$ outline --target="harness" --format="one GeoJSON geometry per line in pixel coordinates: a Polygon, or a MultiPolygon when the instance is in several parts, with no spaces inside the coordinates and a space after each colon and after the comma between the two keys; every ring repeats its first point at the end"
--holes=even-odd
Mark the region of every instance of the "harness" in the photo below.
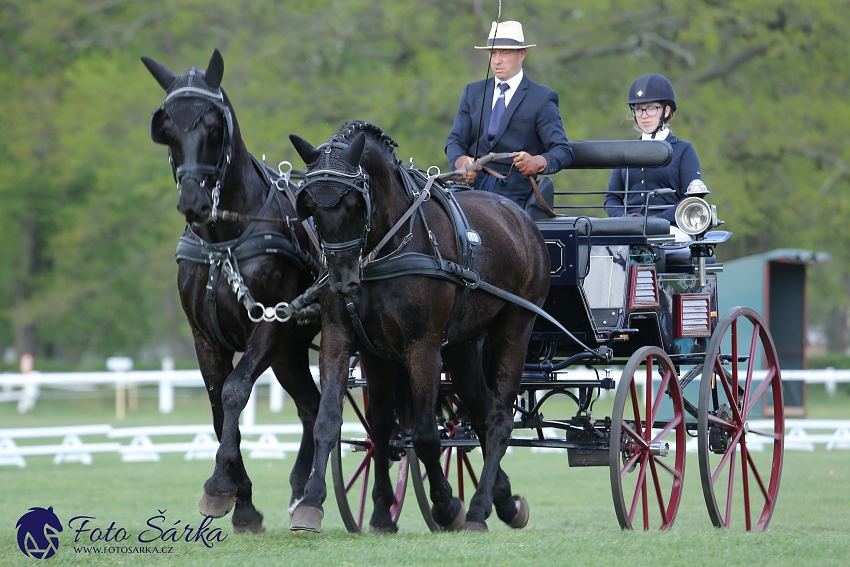
{"type": "MultiPolygon", "coordinates": [[[[322,241],[323,253],[328,254],[360,247],[361,281],[375,281],[409,275],[439,278],[461,286],[460,297],[455,302],[444,332],[441,346],[448,345],[450,328],[462,309],[470,290],[479,289],[529,310],[545,318],[570,336],[574,336],[556,320],[535,304],[481,280],[474,268],[474,248],[481,243],[480,235],[471,227],[452,193],[433,176],[414,169],[402,169],[399,164],[398,170],[409,197],[413,204],[373,251],[364,258],[363,253],[369,230],[369,218],[359,239],[341,243],[327,243],[322,241]],[[421,204],[434,197],[448,215],[454,229],[459,262],[452,262],[442,257],[436,237],[428,226],[421,204]],[[433,255],[403,251],[412,238],[416,214],[422,220],[433,249],[433,255]],[[409,217],[409,231],[396,250],[381,258],[376,258],[378,251],[401,227],[409,217]]],[[[320,195],[324,199],[318,205],[326,209],[334,206],[345,193],[352,189],[359,191],[366,200],[367,217],[372,212],[368,176],[359,165],[357,171],[337,171],[330,166],[330,152],[333,147],[344,149],[347,145],[335,140],[319,147],[324,148],[325,162],[320,169],[309,172],[297,191],[296,197],[306,190],[313,197],[318,194],[315,187],[312,191],[308,188],[319,181],[333,182],[344,186],[333,193],[320,195]]],[[[347,296],[344,300],[356,334],[367,349],[379,354],[366,334],[352,298],[347,296]]],[[[320,295],[330,282],[327,274],[292,302],[283,312],[291,311],[296,303],[308,302],[320,295]]],[[[308,215],[309,211],[297,210],[299,218],[308,215]]],[[[585,350],[596,353],[584,345],[585,350]]]]}
{"type": "MultiPolygon", "coordinates": [[[[251,322],[286,322],[293,316],[300,321],[314,320],[318,315],[318,309],[305,306],[291,313],[284,314],[284,309],[290,305],[283,301],[274,306],[266,306],[254,300],[245,284],[239,269],[239,262],[263,255],[277,255],[289,261],[304,273],[316,276],[318,272],[318,265],[307,250],[302,250],[293,232],[291,238],[277,232],[253,232],[261,220],[253,220],[239,238],[219,243],[207,242],[195,233],[191,226],[187,224],[187,233],[180,238],[176,251],[176,259],[178,263],[182,260],[210,266],[204,302],[216,338],[225,347],[234,351],[244,350],[244,345],[233,345],[222,333],[217,316],[216,291],[219,278],[223,274],[239,302],[243,304],[251,322]]],[[[262,165],[251,155],[255,167],[269,184],[269,194],[256,217],[262,217],[275,199],[281,205],[279,196],[269,170],[263,175],[262,165]]]]}

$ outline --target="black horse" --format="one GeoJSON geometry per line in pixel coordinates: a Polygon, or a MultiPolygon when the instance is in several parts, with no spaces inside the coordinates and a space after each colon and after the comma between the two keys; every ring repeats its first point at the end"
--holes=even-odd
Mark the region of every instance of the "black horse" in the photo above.
{"type": "Polygon", "coordinates": [[[324,479],[329,452],[338,439],[350,355],[359,350],[367,381],[372,435],[376,446],[374,500],[370,531],[396,532],[389,511],[393,493],[388,473],[387,447],[392,425],[395,392],[387,365],[401,363],[408,369],[413,400],[412,441],[417,455],[428,472],[433,519],[446,530],[484,531],[493,504],[500,519],[514,527],[525,527],[529,515],[526,499],[512,495],[508,478],[499,466],[513,429],[513,410],[535,314],[518,303],[534,308],[543,304],[549,288],[549,258],[541,234],[528,216],[515,203],[487,192],[461,192],[454,194],[434,184],[429,191],[405,181],[411,175],[394,156],[395,142],[374,125],[351,120],[334,136],[317,149],[295,134],[289,137],[307,166],[306,178],[298,190],[296,208],[300,217],[313,216],[327,260],[331,292],[322,295],[322,331],[320,365],[322,399],[314,433],[316,444],[313,469],[304,497],[293,512],[291,530],[320,531],[326,487],[324,479]],[[439,466],[440,448],[435,416],[442,357],[480,440],[485,460],[478,488],[466,514],[439,466]],[[484,375],[481,345],[486,334],[493,353],[484,375]]]}
{"type": "Polygon", "coordinates": [[[281,322],[276,306],[297,296],[313,282],[318,265],[308,252],[310,244],[304,228],[296,220],[291,202],[280,197],[274,175],[246,150],[230,101],[220,86],[224,70],[223,58],[216,49],[205,72],[194,68],[179,76],[151,58],[141,59],[167,95],[165,103],[153,112],[152,140],[169,146],[169,157],[180,194],[177,207],[188,223],[177,249],[179,294],[192,331],[197,359],[209,395],[215,431],[220,441],[214,474],[205,484],[199,510],[204,516],[223,517],[236,505],[232,521],[235,532],[263,533],[262,516],[252,504],[252,488],[241,458],[238,419],[249,398],[255,380],[271,365],[277,379],[295,402],[303,427],[301,447],[290,477],[291,507],[302,496],[313,459],[313,427],[321,398],[309,370],[308,348],[319,329],[318,321],[298,325],[295,319],[281,322]],[[234,369],[233,359],[236,352],[244,353],[234,369]]]}

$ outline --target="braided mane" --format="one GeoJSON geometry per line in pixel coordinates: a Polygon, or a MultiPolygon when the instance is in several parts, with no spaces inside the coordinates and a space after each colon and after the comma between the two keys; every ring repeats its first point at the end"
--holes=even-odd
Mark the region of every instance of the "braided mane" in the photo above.
{"type": "Polygon", "coordinates": [[[398,143],[378,126],[370,123],[359,120],[349,120],[341,126],[340,130],[335,138],[341,141],[351,142],[351,140],[358,131],[363,131],[376,142],[377,147],[384,149],[388,159],[395,162],[396,158],[394,148],[399,147],[398,143]]]}

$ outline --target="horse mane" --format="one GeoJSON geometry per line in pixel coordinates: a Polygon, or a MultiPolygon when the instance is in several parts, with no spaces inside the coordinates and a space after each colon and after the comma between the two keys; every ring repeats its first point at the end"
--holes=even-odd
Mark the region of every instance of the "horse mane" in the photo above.
{"type": "Polygon", "coordinates": [[[363,131],[367,137],[367,147],[369,146],[368,141],[372,142],[372,146],[382,150],[386,159],[391,162],[398,162],[395,153],[394,148],[399,147],[398,143],[378,126],[361,120],[349,120],[342,125],[334,139],[343,142],[350,142],[358,132],[363,131]]]}

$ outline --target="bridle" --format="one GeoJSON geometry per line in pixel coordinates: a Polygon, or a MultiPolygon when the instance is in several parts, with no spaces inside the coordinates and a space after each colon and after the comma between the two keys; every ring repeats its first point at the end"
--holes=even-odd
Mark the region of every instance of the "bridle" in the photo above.
{"type": "MultiPolygon", "coordinates": [[[[184,179],[195,179],[201,188],[207,188],[206,177],[212,177],[215,183],[211,191],[212,207],[209,220],[214,221],[217,216],[222,184],[232,157],[234,128],[232,114],[219,87],[213,91],[186,85],[169,93],[164,103],[152,112],[151,134],[153,141],[168,146],[168,140],[161,128],[162,114],[169,113],[167,107],[184,100],[194,99],[203,101],[220,111],[224,120],[224,130],[222,147],[217,164],[183,164],[175,166],[170,145],[168,157],[178,192],[184,179]]],[[[211,109],[205,107],[188,127],[180,129],[186,132],[194,128],[200,118],[211,109]]]]}
{"type": "MultiPolygon", "coordinates": [[[[304,179],[298,186],[295,193],[296,203],[305,190],[318,206],[325,209],[333,208],[341,198],[352,190],[356,190],[363,196],[365,203],[365,216],[363,230],[358,238],[339,243],[326,242],[319,231],[319,242],[323,256],[333,255],[358,248],[361,260],[371,226],[371,209],[370,178],[362,166],[358,165],[356,172],[350,173],[335,169],[330,163],[330,157],[332,149],[345,150],[348,145],[338,141],[331,141],[321,145],[316,149],[324,149],[320,158],[324,157],[324,165],[319,169],[307,172],[304,179]],[[336,199],[333,203],[325,204],[318,202],[309,187],[320,182],[326,183],[331,182],[343,185],[348,188],[337,193],[336,199]]],[[[310,212],[300,205],[296,205],[296,212],[300,221],[310,217],[310,212]]]]}

